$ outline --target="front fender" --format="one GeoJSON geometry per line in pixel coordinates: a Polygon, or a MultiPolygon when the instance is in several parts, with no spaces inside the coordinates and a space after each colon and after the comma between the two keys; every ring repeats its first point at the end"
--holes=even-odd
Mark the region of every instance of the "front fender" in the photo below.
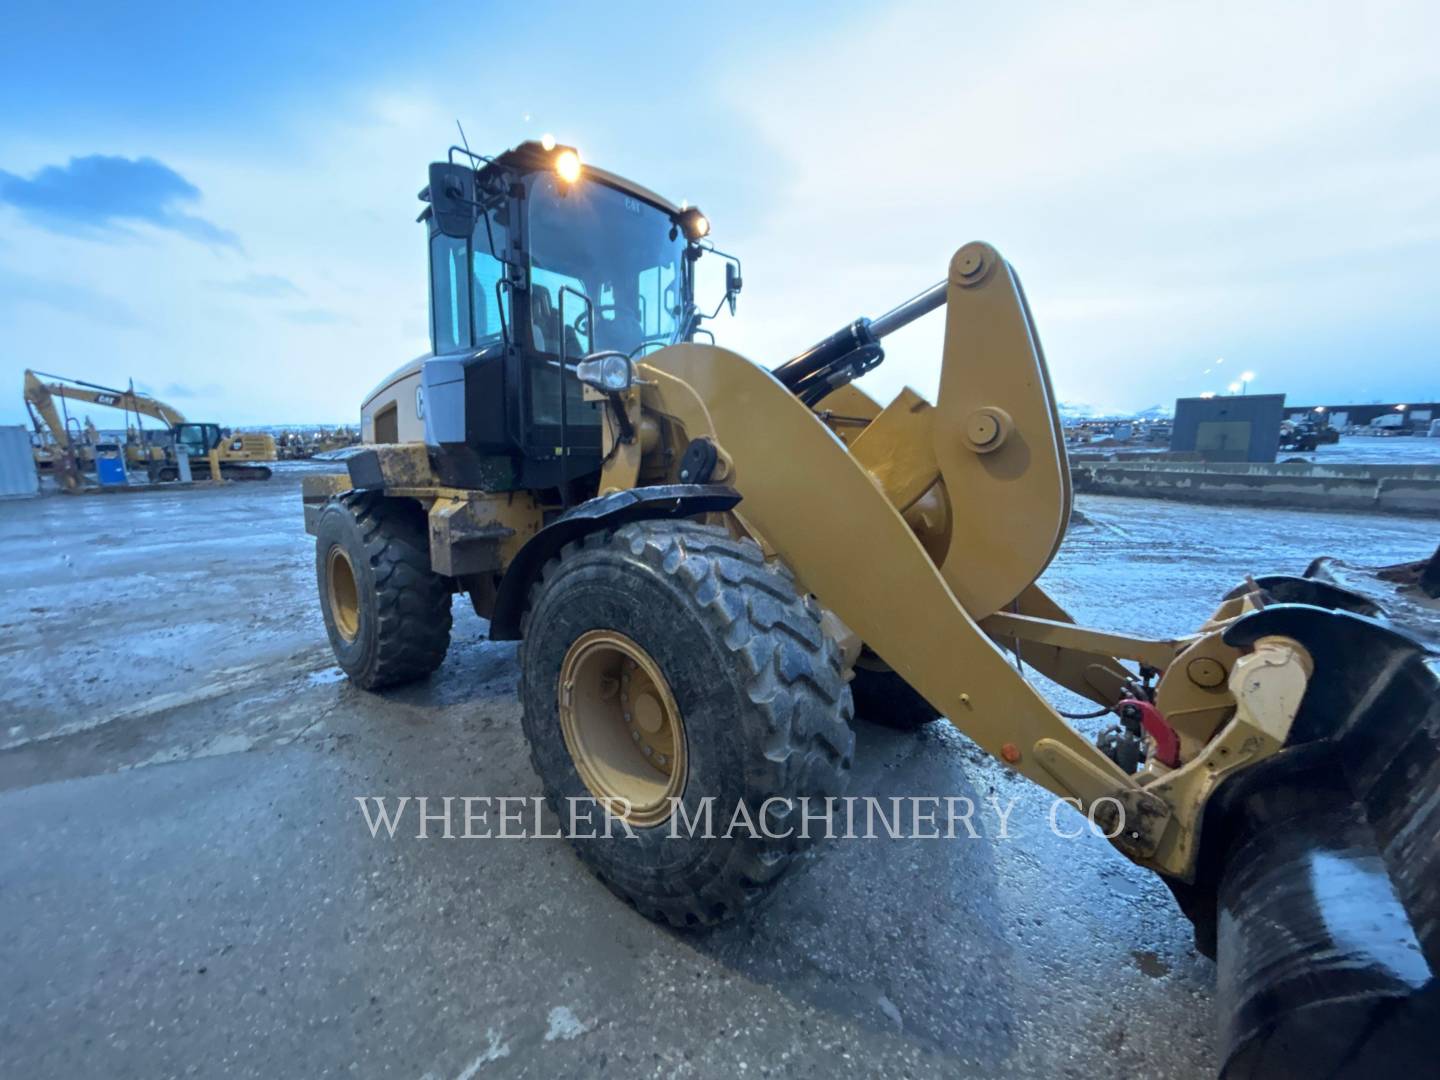
{"type": "Polygon", "coordinates": [[[689,518],[702,514],[730,510],[742,500],[738,491],[723,485],[666,484],[627,489],[592,499],[576,506],[543,528],[523,546],[506,570],[499,587],[491,618],[490,635],[491,640],[519,640],[521,622],[531,589],[547,561],[565,545],[595,531],[611,529],[640,520],[689,518]]]}

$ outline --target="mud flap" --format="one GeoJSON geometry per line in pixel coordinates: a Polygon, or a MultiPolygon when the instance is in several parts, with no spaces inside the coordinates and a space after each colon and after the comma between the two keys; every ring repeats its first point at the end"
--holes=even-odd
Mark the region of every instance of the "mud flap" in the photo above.
{"type": "Polygon", "coordinates": [[[1285,635],[1302,643],[1313,656],[1315,671],[1285,749],[1222,785],[1206,814],[1197,892],[1188,897],[1202,947],[1208,928],[1217,960],[1223,1077],[1345,1077],[1429,1073],[1440,1052],[1440,898],[1440,685],[1425,649],[1414,639],[1364,615],[1302,604],[1278,604],[1242,617],[1225,634],[1226,642],[1241,648],[1264,636],[1285,635]]]}

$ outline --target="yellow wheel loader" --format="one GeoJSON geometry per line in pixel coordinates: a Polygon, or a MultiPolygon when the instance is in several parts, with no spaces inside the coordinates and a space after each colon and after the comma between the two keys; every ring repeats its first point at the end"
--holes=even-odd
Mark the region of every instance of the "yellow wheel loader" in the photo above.
{"type": "Polygon", "coordinates": [[[524,728],[543,790],[563,823],[588,798],[610,811],[574,848],[609,887],[649,917],[687,928],[729,919],[767,891],[811,848],[798,818],[842,793],[852,758],[854,701],[873,719],[911,728],[943,716],[1001,762],[1091,816],[1122,855],[1162,876],[1217,965],[1226,1076],[1367,1075],[1435,1061],[1440,995],[1440,701],[1425,647],[1387,622],[1372,602],[1316,575],[1247,578],[1193,634],[1164,641],[1078,626],[1036,582],[1064,539],[1072,497],[1060,421],[1034,322],[1015,271],[991,245],[970,242],[956,251],[943,281],[876,320],[860,319],[771,371],[711,343],[694,293],[699,259],[723,260],[731,309],[742,284],[739,262],[713,247],[705,215],[587,164],[573,148],[528,142],[490,159],[453,147],[421,194],[429,239],[432,351],[388,377],[363,406],[364,445],[348,459],[348,475],[306,478],[305,503],[325,624],[339,664],[367,690],[428,676],[447,653],[454,593],[466,594],[496,640],[519,639],[524,728]],[[939,393],[933,405],[909,389],[882,407],[852,383],[883,359],[883,339],[912,320],[942,308],[946,326],[939,393]],[[1037,671],[1115,717],[1097,742],[1081,735],[1023,675],[1037,671]],[[759,829],[687,830],[709,804],[723,824],[740,809],[759,829]]]}

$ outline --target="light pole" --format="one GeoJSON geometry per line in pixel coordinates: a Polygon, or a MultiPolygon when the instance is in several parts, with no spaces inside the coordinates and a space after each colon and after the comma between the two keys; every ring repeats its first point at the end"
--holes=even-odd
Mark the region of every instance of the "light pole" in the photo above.
{"type": "Polygon", "coordinates": [[[1240,376],[1241,390],[1242,397],[1248,390],[1248,384],[1255,379],[1255,374],[1251,371],[1246,371],[1240,376]]]}
{"type": "Polygon", "coordinates": [[[1234,395],[1242,391],[1242,384],[1237,381],[1229,384],[1228,389],[1231,395],[1234,395]]]}

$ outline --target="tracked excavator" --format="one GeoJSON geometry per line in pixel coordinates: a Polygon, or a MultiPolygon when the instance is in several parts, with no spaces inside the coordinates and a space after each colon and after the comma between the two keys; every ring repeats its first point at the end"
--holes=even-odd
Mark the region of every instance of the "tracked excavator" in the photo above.
{"type": "Polygon", "coordinates": [[[28,370],[24,378],[24,397],[33,425],[63,491],[74,492],[83,488],[82,472],[89,459],[82,442],[71,435],[72,418],[62,412],[67,400],[122,410],[126,414],[129,436],[124,450],[128,465],[144,467],[152,481],[171,482],[181,478],[181,457],[194,475],[213,479],[262,480],[271,477],[271,470],[261,463],[278,459],[272,435],[239,432],[226,436],[217,424],[190,422],[172,406],[131,388],[123,390],[28,370]],[[141,417],[159,420],[168,430],[169,446],[153,446],[146,442],[141,417]]]}
{"type": "Polygon", "coordinates": [[[357,686],[374,690],[430,675],[447,654],[453,596],[464,593],[498,640],[518,640],[523,725],[541,787],[563,821],[571,800],[593,799],[612,811],[593,836],[572,841],[581,860],[643,915],[687,929],[738,916],[814,847],[795,826],[801,807],[841,795],[855,750],[853,713],[907,728],[946,719],[1002,764],[1090,816],[1122,856],[1160,875],[1217,965],[1223,1075],[1363,1077],[1434,1068],[1440,1018],[1440,705],[1433,655],[1372,599],[1311,568],[1246,577],[1191,634],[1159,639],[1078,625],[1037,581],[1064,539],[1073,499],[1059,415],[1038,333],[1016,271],[989,243],[961,245],[937,284],[880,317],[855,321],[772,369],[711,343],[694,284],[701,259],[723,261],[730,307],[742,285],[739,262],[714,248],[706,218],[546,141],[485,158],[453,147],[420,195],[430,251],[432,351],[388,377],[362,406],[365,442],[338,476],[306,478],[304,507],[324,621],[337,661],[357,686]],[[932,311],[946,321],[937,400],[906,390],[882,405],[854,383],[883,360],[886,337],[932,311]],[[1030,670],[1076,692],[1112,721],[1096,740],[1081,734],[1025,675],[1030,670]],[[743,807],[764,829],[707,837],[669,828],[680,814],[693,823],[704,801],[743,807]]]}

